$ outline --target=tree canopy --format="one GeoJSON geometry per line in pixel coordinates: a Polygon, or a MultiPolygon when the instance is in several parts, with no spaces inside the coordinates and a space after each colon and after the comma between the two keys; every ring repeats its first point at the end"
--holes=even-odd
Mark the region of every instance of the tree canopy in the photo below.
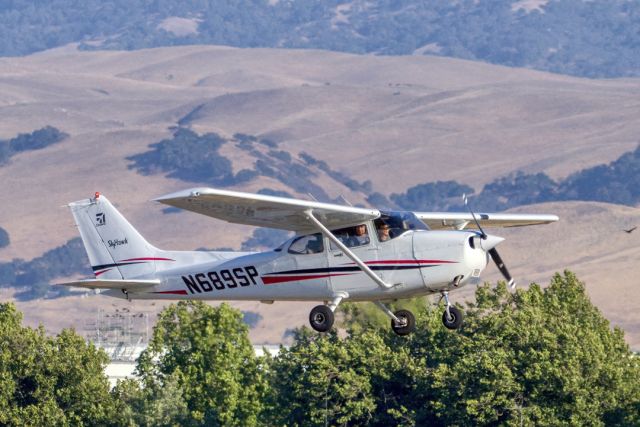
{"type": "Polygon", "coordinates": [[[64,330],[55,337],[46,336],[43,326],[36,329],[22,326],[22,316],[11,303],[0,303],[0,424],[17,426],[32,425],[112,425],[117,406],[109,391],[109,384],[103,369],[108,362],[107,354],[90,344],[72,330],[64,330]]]}
{"type": "Polygon", "coordinates": [[[369,321],[363,329],[362,317],[349,315],[346,319],[347,336],[339,339],[335,334],[324,336],[299,331],[295,344],[275,358],[272,373],[272,395],[276,400],[274,425],[313,425],[327,421],[331,425],[356,424],[379,425],[582,425],[637,425],[640,421],[640,365],[625,343],[621,329],[614,328],[589,301],[583,284],[570,272],[555,276],[545,290],[535,284],[512,295],[502,282],[496,287],[482,286],[477,289],[476,302],[468,305],[464,327],[457,332],[446,330],[440,323],[442,308],[425,307],[418,315],[417,333],[409,337],[398,337],[391,333],[386,322],[377,329],[369,321]],[[298,379],[292,385],[288,378],[298,379]]]}
{"type": "MultiPolygon", "coordinates": [[[[625,153],[617,159],[607,164],[603,164],[577,171],[563,180],[556,182],[544,173],[526,174],[520,171],[497,179],[485,185],[481,192],[474,196],[474,208],[489,211],[499,211],[522,205],[545,202],[575,200],[606,202],[632,206],[640,202],[640,145],[635,150],[625,153]]],[[[391,199],[403,209],[412,210],[446,210],[453,211],[466,210],[459,197],[464,193],[473,193],[473,189],[453,181],[441,182],[420,184],[410,188],[404,193],[391,195],[391,199]]]]}
{"type": "Polygon", "coordinates": [[[248,338],[248,328],[242,321],[242,313],[224,304],[217,307],[212,307],[202,302],[190,301],[171,305],[162,312],[154,329],[152,340],[138,361],[137,370],[144,388],[142,409],[153,415],[151,425],[160,422],[168,413],[173,414],[173,423],[184,425],[231,426],[249,426],[258,424],[266,391],[266,382],[261,371],[261,361],[255,357],[253,348],[248,338]]]}
{"type": "Polygon", "coordinates": [[[10,239],[9,235],[7,231],[1,227],[0,228],[0,248],[4,248],[10,244],[10,239]]]}
{"type": "Polygon", "coordinates": [[[7,164],[12,156],[24,151],[43,149],[50,145],[60,142],[68,137],[69,135],[51,126],[47,126],[29,133],[22,133],[9,140],[0,140],[0,166],[7,164]]]}
{"type": "Polygon", "coordinates": [[[319,335],[306,327],[296,330],[293,345],[273,357],[255,357],[241,312],[223,304],[215,308],[201,302],[180,302],[164,308],[154,329],[152,342],[137,361],[138,378],[120,381],[110,394],[103,370],[107,356],[68,329],[55,337],[47,337],[42,329],[22,328],[20,315],[12,304],[0,304],[0,425],[187,425],[254,425],[277,426],[352,425],[390,426],[563,425],[625,426],[640,425],[640,359],[633,356],[619,328],[614,328],[590,302],[583,284],[569,271],[554,276],[546,289],[534,283],[511,294],[505,284],[478,286],[474,302],[467,303],[465,323],[459,331],[446,330],[441,323],[442,306],[435,307],[422,298],[397,304],[403,307],[411,306],[417,316],[417,331],[403,338],[390,332],[388,318],[381,321],[368,314],[370,304],[344,305],[342,330],[319,335]]]}

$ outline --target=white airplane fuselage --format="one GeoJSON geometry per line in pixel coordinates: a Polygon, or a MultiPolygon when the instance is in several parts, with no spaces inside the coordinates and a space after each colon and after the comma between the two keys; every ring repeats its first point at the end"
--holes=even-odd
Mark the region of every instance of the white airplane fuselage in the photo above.
{"type": "Polygon", "coordinates": [[[324,249],[321,253],[305,254],[289,254],[289,247],[296,238],[289,240],[275,250],[257,253],[209,252],[167,252],[165,257],[136,261],[152,263],[155,267],[136,279],[158,279],[161,283],[145,291],[123,293],[119,290],[108,290],[102,294],[131,299],[261,300],[266,302],[279,301],[329,301],[337,295],[343,295],[353,301],[397,299],[440,292],[480,281],[480,274],[487,264],[487,252],[471,240],[478,238],[478,233],[469,231],[449,231],[409,230],[391,240],[381,242],[377,240],[372,222],[367,225],[371,240],[369,244],[352,248],[353,253],[383,280],[395,286],[384,290],[362,271],[350,258],[324,238],[324,249]]]}

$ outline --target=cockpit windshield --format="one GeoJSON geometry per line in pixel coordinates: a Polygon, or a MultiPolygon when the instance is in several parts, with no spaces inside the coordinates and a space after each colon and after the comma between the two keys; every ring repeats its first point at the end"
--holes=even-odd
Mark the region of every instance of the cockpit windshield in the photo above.
{"type": "Polygon", "coordinates": [[[379,238],[381,242],[392,239],[401,235],[405,232],[411,230],[426,230],[430,229],[411,212],[405,211],[381,211],[381,216],[374,221],[379,238]]]}

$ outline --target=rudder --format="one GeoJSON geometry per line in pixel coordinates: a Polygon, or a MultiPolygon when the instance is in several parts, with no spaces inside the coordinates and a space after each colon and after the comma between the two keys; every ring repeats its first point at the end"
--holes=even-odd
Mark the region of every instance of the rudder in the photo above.
{"type": "Polygon", "coordinates": [[[89,258],[95,276],[104,279],[126,279],[148,275],[155,273],[155,261],[172,261],[158,257],[160,250],[149,244],[109,201],[106,197],[96,193],[95,198],[87,199],[69,204],[89,258]]]}

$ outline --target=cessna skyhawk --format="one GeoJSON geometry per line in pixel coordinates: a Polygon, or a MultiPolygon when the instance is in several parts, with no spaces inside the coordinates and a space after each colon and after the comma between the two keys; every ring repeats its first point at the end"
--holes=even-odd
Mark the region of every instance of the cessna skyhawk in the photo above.
{"type": "Polygon", "coordinates": [[[390,317],[392,330],[399,335],[407,335],[415,329],[415,316],[408,310],[391,311],[383,302],[429,294],[441,294],[447,304],[442,318],[445,328],[454,329],[461,327],[463,313],[449,302],[448,291],[480,282],[480,275],[491,257],[511,286],[514,282],[495,248],[504,238],[486,234],[481,226],[509,227],[551,223],[559,220],[555,215],[506,214],[442,213],[387,211],[207,188],[193,188],[157,198],[158,202],[230,222],[293,231],[296,235],[268,252],[164,251],[149,244],[103,195],[96,193],[94,197],[69,204],[90,260],[95,278],[71,282],[63,285],[106,290],[102,294],[129,299],[257,300],[268,303],[276,301],[324,301],[310,311],[309,321],[313,329],[320,332],[328,331],[334,323],[334,310],[344,300],[373,302],[390,317]]]}

